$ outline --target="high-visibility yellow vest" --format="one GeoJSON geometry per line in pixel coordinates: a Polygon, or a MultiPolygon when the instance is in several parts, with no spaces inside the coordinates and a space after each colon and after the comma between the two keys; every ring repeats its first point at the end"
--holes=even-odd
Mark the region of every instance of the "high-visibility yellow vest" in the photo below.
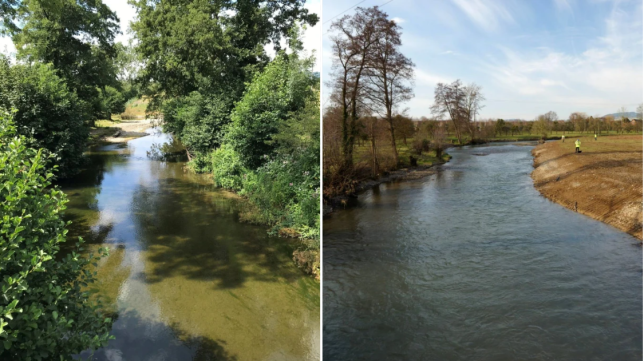
{"type": "Polygon", "coordinates": [[[581,142],[579,141],[575,141],[575,145],[576,147],[580,147],[581,142]]]}

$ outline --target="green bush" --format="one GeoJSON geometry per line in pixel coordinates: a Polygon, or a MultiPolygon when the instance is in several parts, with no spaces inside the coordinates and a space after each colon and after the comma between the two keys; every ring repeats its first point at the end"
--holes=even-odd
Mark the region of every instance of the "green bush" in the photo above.
{"type": "Polygon", "coordinates": [[[280,155],[273,159],[268,159],[262,167],[242,178],[242,189],[241,194],[249,198],[249,200],[259,208],[264,222],[275,226],[276,229],[286,227],[296,229],[302,238],[319,239],[319,154],[311,147],[289,155],[280,155]]]}
{"type": "Polygon", "coordinates": [[[14,135],[16,131],[7,112],[0,112],[0,200],[0,268],[0,360],[46,360],[51,359],[72,360],[71,356],[87,349],[95,349],[105,345],[110,338],[109,333],[112,321],[104,317],[99,310],[100,304],[91,304],[86,286],[95,280],[93,274],[87,267],[90,263],[98,261],[105,250],[99,250],[99,256],[81,257],[78,252],[82,250],[79,246],[72,252],[63,257],[59,253],[61,243],[65,242],[66,224],[61,218],[61,212],[65,210],[66,197],[58,188],[50,186],[53,174],[46,169],[45,152],[26,147],[26,137],[14,135]]]}
{"type": "Polygon", "coordinates": [[[34,140],[36,148],[44,148],[55,155],[54,164],[59,166],[58,177],[69,177],[77,172],[83,160],[82,154],[84,150],[89,133],[84,121],[88,117],[89,109],[86,103],[78,99],[75,93],[69,90],[64,81],[56,75],[54,69],[49,65],[40,64],[11,66],[7,58],[0,55],[0,107],[7,109],[15,108],[14,121],[18,133],[34,140]]]}
{"type": "Polygon", "coordinates": [[[242,189],[242,177],[248,177],[247,172],[243,166],[239,157],[230,144],[224,144],[223,146],[213,151],[211,158],[212,164],[212,171],[214,179],[216,185],[223,188],[238,191],[242,189]]]}
{"type": "Polygon", "coordinates": [[[243,97],[236,105],[231,116],[231,123],[225,138],[234,148],[247,168],[254,169],[262,165],[264,161],[264,156],[272,154],[276,147],[272,141],[272,136],[276,134],[281,123],[295,112],[305,107],[307,99],[311,97],[319,81],[309,69],[312,59],[299,60],[295,55],[291,56],[281,53],[262,71],[257,75],[247,89],[243,97]]]}
{"type": "Polygon", "coordinates": [[[227,97],[214,95],[207,97],[196,91],[187,96],[173,99],[164,103],[162,109],[164,116],[164,130],[173,134],[178,135],[182,142],[193,156],[206,155],[213,149],[221,145],[224,126],[228,125],[233,104],[231,99],[227,97]]]}
{"type": "Polygon", "coordinates": [[[112,119],[112,114],[119,114],[125,112],[125,106],[127,98],[125,93],[115,88],[110,86],[106,86],[105,89],[100,91],[100,95],[101,107],[103,113],[103,117],[110,120],[112,119]]]}

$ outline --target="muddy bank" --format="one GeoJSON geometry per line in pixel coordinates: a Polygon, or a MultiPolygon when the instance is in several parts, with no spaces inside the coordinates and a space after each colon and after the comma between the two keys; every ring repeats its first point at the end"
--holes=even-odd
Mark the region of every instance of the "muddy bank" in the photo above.
{"type": "Polygon", "coordinates": [[[539,145],[533,149],[534,163],[534,170],[531,174],[536,189],[545,197],[567,208],[613,226],[642,240],[642,171],[642,135],[622,136],[600,137],[596,142],[590,138],[581,138],[581,153],[574,154],[574,142],[551,142],[539,145]]]}
{"type": "Polygon", "coordinates": [[[390,172],[386,175],[382,176],[377,179],[367,179],[362,181],[356,186],[354,195],[343,195],[334,197],[325,201],[323,207],[323,216],[327,216],[336,209],[342,209],[351,206],[359,194],[364,191],[380,184],[394,181],[419,179],[427,176],[436,173],[435,165],[445,164],[443,162],[425,166],[419,166],[411,168],[403,168],[390,172]]]}

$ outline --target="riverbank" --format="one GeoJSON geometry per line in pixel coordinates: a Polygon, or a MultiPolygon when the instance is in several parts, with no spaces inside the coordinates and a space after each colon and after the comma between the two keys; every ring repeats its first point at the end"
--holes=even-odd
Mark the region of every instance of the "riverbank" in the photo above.
{"type": "Polygon", "coordinates": [[[536,189],[545,197],[563,206],[613,226],[642,240],[642,135],[626,135],[623,136],[599,137],[596,142],[590,137],[579,138],[582,143],[582,153],[574,154],[574,142],[571,138],[565,142],[550,142],[539,145],[533,149],[534,163],[534,170],[531,174],[536,189]]]}
{"type": "Polygon", "coordinates": [[[375,186],[393,181],[412,180],[420,179],[437,172],[434,166],[444,164],[450,159],[448,157],[447,160],[429,165],[422,165],[411,168],[402,168],[391,172],[376,179],[371,178],[362,180],[358,182],[352,195],[339,195],[326,200],[325,201],[323,207],[323,216],[326,216],[330,214],[336,209],[342,209],[353,205],[354,201],[360,193],[375,186]]]}
{"type": "Polygon", "coordinates": [[[90,129],[90,138],[88,142],[90,146],[103,143],[125,143],[133,139],[149,135],[144,131],[158,124],[158,119],[139,119],[137,120],[126,120],[116,121],[100,120],[96,122],[96,126],[90,129]]]}

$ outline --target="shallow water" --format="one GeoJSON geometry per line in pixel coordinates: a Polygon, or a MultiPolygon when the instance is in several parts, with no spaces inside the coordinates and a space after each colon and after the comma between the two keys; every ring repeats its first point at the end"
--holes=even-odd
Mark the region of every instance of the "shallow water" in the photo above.
{"type": "Polygon", "coordinates": [[[503,144],[449,150],[454,158],[436,174],[420,180],[380,185],[360,196],[357,207],[337,212],[324,221],[324,296],[323,351],[325,360],[363,359],[438,360],[642,360],[642,250],[638,240],[609,226],[568,210],[543,198],[533,187],[529,174],[532,170],[531,146],[503,144]]]}
{"type": "Polygon", "coordinates": [[[296,268],[291,260],[292,247],[282,239],[267,236],[266,227],[240,223],[238,217],[241,201],[233,194],[215,189],[208,177],[184,171],[184,160],[180,153],[181,145],[166,134],[154,132],[149,136],[133,140],[125,144],[99,147],[90,152],[91,166],[72,181],[61,185],[70,200],[65,217],[72,222],[70,233],[72,237],[83,236],[91,248],[110,247],[110,256],[100,262],[95,290],[118,314],[111,333],[117,338],[93,355],[95,360],[317,360],[319,356],[319,284],[296,268]]]}

